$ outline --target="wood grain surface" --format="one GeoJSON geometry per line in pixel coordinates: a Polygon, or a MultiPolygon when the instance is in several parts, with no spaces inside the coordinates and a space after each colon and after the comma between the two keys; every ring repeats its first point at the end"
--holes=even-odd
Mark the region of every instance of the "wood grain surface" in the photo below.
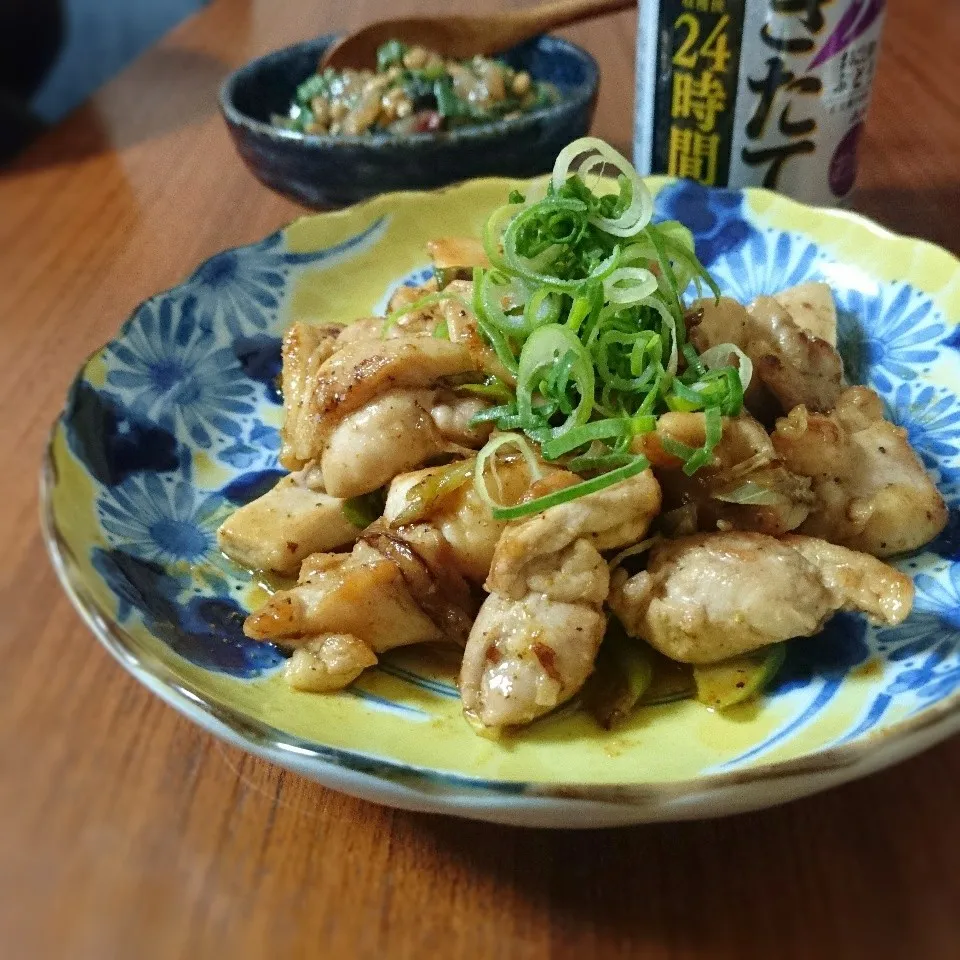
{"type": "MultiPolygon", "coordinates": [[[[89,635],[55,582],[36,524],[36,473],[48,429],[79,362],[110,336],[141,298],[175,283],[215,250],[258,239],[300,212],[256,183],[238,161],[215,110],[215,87],[228,69],[261,52],[315,33],[365,22],[382,7],[373,0],[218,0],[147,54],[0,176],[0,451],[0,671],[0,958],[37,958],[492,957],[529,958],[956,958],[960,948],[960,739],[881,775],[781,809],[723,821],[568,834],[510,829],[391,811],[342,797],[218,743],[166,707],[122,671],[89,635]]],[[[955,0],[894,0],[889,17],[855,207],[896,228],[960,249],[960,4],[955,0]]],[[[595,132],[627,150],[631,136],[634,16],[625,14],[568,32],[600,57],[604,76],[595,132]]],[[[496,9],[494,0],[449,0],[448,10],[496,9]]],[[[397,15],[417,9],[416,0],[390,4],[397,15]]]]}

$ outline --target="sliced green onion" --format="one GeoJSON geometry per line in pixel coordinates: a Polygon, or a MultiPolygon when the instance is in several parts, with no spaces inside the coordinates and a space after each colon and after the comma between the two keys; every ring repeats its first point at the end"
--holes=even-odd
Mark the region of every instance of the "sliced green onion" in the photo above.
{"type": "Polygon", "coordinates": [[[723,343],[710,348],[700,355],[700,361],[704,368],[709,370],[730,365],[729,361],[732,354],[737,356],[739,364],[737,371],[743,392],[746,392],[752,380],[753,370],[753,363],[747,354],[739,347],[732,343],[723,343]]]}
{"type": "Polygon", "coordinates": [[[701,467],[710,463],[713,457],[713,452],[721,439],[722,431],[722,422],[720,410],[714,407],[708,409],[704,412],[705,424],[705,441],[703,447],[695,451],[683,466],[684,473],[691,477],[701,467]]]}
{"type": "Polygon", "coordinates": [[[558,437],[542,443],[542,451],[545,458],[553,460],[579,447],[595,441],[630,436],[632,431],[631,421],[627,419],[606,419],[591,422],[571,429],[558,437]]]}
{"type": "Polygon", "coordinates": [[[631,164],[619,153],[602,140],[592,137],[585,137],[575,141],[561,151],[557,158],[552,175],[552,184],[554,191],[559,191],[567,179],[573,162],[576,158],[588,153],[599,154],[598,160],[582,167],[585,176],[597,164],[608,164],[618,169],[630,183],[630,202],[618,217],[612,218],[593,215],[590,219],[591,223],[616,236],[632,236],[641,230],[650,221],[653,211],[653,203],[651,195],[631,164]]]}
{"type": "Polygon", "coordinates": [[[341,510],[344,516],[351,524],[359,529],[364,529],[380,517],[383,513],[386,500],[386,491],[382,488],[372,492],[344,500],[341,504],[341,510]]]}
{"type": "Polygon", "coordinates": [[[528,329],[523,308],[531,292],[520,280],[496,270],[481,270],[479,281],[478,294],[485,318],[506,335],[521,333],[528,329]]]}
{"type": "MultiPolygon", "coordinates": [[[[570,471],[589,473],[589,480],[521,506],[493,505],[500,519],[523,516],[588,493],[644,469],[645,462],[630,451],[635,435],[655,430],[657,416],[669,410],[704,411],[705,442],[697,449],[662,437],[664,449],[678,456],[688,475],[710,463],[723,431],[723,416],[737,416],[753,371],[748,358],[733,349],[708,351],[702,358],[685,339],[683,295],[693,282],[717,289],[695,256],[691,231],[673,221],[651,224],[652,205],[648,191],[627,160],[601,141],[586,137],[560,152],[550,181],[533,184],[492,213],[483,232],[483,245],[491,266],[474,270],[473,308],[481,334],[517,383],[464,383],[454,389],[490,400],[492,406],[475,414],[472,424],[493,423],[503,433],[479,460],[485,463],[501,444],[514,443],[528,459],[563,460],[570,471]]],[[[483,478],[482,462],[474,477],[483,478]]]]}
{"type": "Polygon", "coordinates": [[[610,303],[624,306],[641,303],[657,290],[657,279],[648,269],[635,267],[617,267],[604,281],[604,290],[607,299],[610,303]]]}
{"type": "Polygon", "coordinates": [[[435,504],[465,484],[473,474],[474,466],[473,459],[457,461],[435,470],[415,483],[406,493],[404,506],[390,524],[394,528],[413,523],[427,516],[435,504]]]}
{"type": "Polygon", "coordinates": [[[515,506],[493,506],[493,517],[499,520],[511,520],[541,512],[551,507],[600,491],[639,474],[650,467],[646,457],[637,456],[629,464],[563,489],[515,506]]]}
{"type": "Polygon", "coordinates": [[[541,466],[528,440],[521,435],[514,433],[504,433],[491,438],[478,453],[473,471],[474,485],[479,496],[490,508],[496,519],[498,510],[504,509],[503,505],[498,503],[491,497],[486,483],[485,472],[488,461],[497,454],[502,447],[510,445],[514,446],[520,451],[533,481],[543,478],[541,466]]]}
{"type": "Polygon", "coordinates": [[[593,404],[595,384],[594,369],[589,355],[578,338],[568,329],[554,323],[539,328],[528,338],[521,353],[518,371],[517,394],[519,416],[525,417],[533,414],[533,393],[538,387],[541,374],[569,353],[575,358],[570,370],[578,390],[579,396],[576,408],[572,411],[566,422],[557,432],[561,432],[577,423],[585,423],[589,418],[593,404]]]}
{"type": "Polygon", "coordinates": [[[504,381],[494,375],[490,375],[481,383],[462,383],[452,388],[454,392],[459,395],[467,394],[477,396],[491,401],[499,405],[510,404],[514,399],[513,391],[504,381]]]}

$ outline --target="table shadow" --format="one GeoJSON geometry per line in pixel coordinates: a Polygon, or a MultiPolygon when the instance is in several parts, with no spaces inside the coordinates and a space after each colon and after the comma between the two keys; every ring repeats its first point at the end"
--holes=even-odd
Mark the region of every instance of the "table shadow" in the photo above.
{"type": "Polygon", "coordinates": [[[218,112],[218,88],[232,67],[218,59],[198,51],[157,47],[132,66],[123,83],[108,86],[43,135],[0,170],[0,177],[37,169],[72,163],[113,150],[118,151],[207,119],[218,112]]]}
{"type": "MultiPolygon", "coordinates": [[[[927,765],[924,776],[943,773],[942,747],[893,771],[780,808],[718,820],[606,830],[550,831],[507,827],[413,814],[395,814],[395,831],[412,834],[409,841],[434,848],[438,859],[454,859],[495,881],[503,893],[505,917],[525,912],[546,915],[551,933],[551,957],[573,956],[574,946],[593,943],[604,956],[638,957],[638,944],[647,944],[653,956],[782,957],[898,957],[904,944],[927,938],[925,911],[951,916],[951,905],[925,902],[917,891],[930,889],[931,864],[922,852],[906,849],[918,830],[904,830],[904,812],[936,822],[940,811],[926,810],[915,789],[920,766],[927,765]]],[[[943,838],[953,851],[942,855],[956,858],[960,842],[943,838]]]]}

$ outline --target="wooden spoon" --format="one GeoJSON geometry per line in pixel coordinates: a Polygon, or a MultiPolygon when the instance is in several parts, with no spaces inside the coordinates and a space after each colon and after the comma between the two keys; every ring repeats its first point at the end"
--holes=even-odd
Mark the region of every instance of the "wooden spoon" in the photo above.
{"type": "Polygon", "coordinates": [[[529,9],[484,16],[413,16],[379,21],[361,28],[328,48],[321,60],[320,67],[375,69],[376,51],[385,42],[395,39],[405,43],[419,45],[452,58],[467,58],[476,54],[493,54],[507,49],[525,40],[560,27],[637,6],[637,0],[552,0],[529,9]]]}

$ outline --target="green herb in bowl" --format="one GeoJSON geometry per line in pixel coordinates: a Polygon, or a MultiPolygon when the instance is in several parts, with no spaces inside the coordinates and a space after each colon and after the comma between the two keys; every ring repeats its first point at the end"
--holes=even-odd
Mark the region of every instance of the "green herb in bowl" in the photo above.
{"type": "Polygon", "coordinates": [[[351,135],[386,133],[405,134],[442,131],[517,115],[555,103],[558,95],[553,85],[534,80],[527,71],[516,71],[502,61],[478,55],[468,60],[445,59],[438,53],[392,40],[382,45],[377,52],[375,70],[324,69],[300,83],[286,115],[273,115],[273,126],[308,134],[351,135]]]}

